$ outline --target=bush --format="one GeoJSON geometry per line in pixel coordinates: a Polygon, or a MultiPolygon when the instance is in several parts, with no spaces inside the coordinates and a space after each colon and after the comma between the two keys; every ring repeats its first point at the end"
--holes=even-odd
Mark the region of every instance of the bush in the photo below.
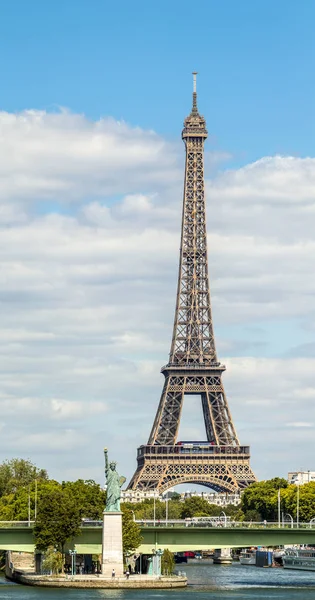
{"type": "Polygon", "coordinates": [[[163,575],[170,576],[173,572],[175,564],[175,561],[173,553],[167,549],[165,549],[161,558],[161,570],[163,575]]]}

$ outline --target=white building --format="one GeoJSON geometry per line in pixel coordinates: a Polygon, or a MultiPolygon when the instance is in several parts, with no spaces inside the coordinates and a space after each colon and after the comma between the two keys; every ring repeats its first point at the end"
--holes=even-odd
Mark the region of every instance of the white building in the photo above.
{"type": "Polygon", "coordinates": [[[241,495],[238,493],[226,493],[204,492],[189,491],[181,494],[181,498],[183,501],[188,498],[193,497],[199,497],[203,498],[212,504],[223,507],[229,504],[233,504],[235,506],[239,505],[241,501],[241,495]]]}
{"type": "Polygon", "coordinates": [[[288,472],[288,482],[289,484],[302,485],[308,483],[312,481],[314,482],[315,480],[315,471],[311,471],[310,470],[306,471],[288,472]]]}
{"type": "Polygon", "coordinates": [[[124,502],[138,503],[143,501],[147,499],[155,499],[153,498],[160,499],[158,491],[139,491],[127,490],[123,490],[121,493],[121,501],[124,502]]]}
{"type": "MultiPolygon", "coordinates": [[[[188,491],[180,494],[180,499],[183,503],[185,499],[192,497],[199,497],[203,498],[212,504],[215,504],[222,507],[231,504],[236,506],[240,504],[241,500],[240,494],[236,493],[224,493],[188,491]]],[[[175,493],[173,488],[162,495],[159,495],[158,491],[140,491],[126,490],[122,491],[121,496],[122,503],[123,502],[139,503],[147,499],[153,499],[155,498],[164,501],[172,497],[172,493],[175,493]]]]}

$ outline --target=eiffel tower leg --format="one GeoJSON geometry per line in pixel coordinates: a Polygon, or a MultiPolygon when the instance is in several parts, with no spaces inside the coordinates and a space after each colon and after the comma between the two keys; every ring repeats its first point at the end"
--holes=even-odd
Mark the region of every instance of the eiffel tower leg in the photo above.
{"type": "Polygon", "coordinates": [[[239,443],[225,395],[224,389],[222,384],[216,385],[208,385],[209,378],[205,378],[205,391],[202,395],[202,405],[204,418],[206,429],[207,439],[214,442],[219,445],[239,445],[239,443]]]}
{"type": "Polygon", "coordinates": [[[184,395],[184,388],[174,390],[171,384],[172,377],[168,375],[166,378],[157,412],[152,430],[151,431],[148,444],[170,445],[174,445],[176,441],[179,427],[184,395]]]}

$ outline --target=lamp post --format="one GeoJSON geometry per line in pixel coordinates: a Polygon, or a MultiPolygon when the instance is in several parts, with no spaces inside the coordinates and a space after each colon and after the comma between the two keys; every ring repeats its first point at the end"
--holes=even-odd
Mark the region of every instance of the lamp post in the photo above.
{"type": "Polygon", "coordinates": [[[299,497],[300,493],[299,488],[299,483],[297,486],[297,501],[296,518],[296,523],[297,529],[299,526],[299,497]]]}
{"type": "Polygon", "coordinates": [[[35,499],[34,516],[34,520],[36,523],[37,515],[37,478],[35,478],[35,499]]]}
{"type": "Polygon", "coordinates": [[[224,526],[226,529],[227,523],[227,517],[226,513],[222,510],[220,514],[220,516],[223,515],[224,517],[224,526]]]}
{"type": "Polygon", "coordinates": [[[69,550],[69,553],[71,557],[71,575],[73,576],[75,573],[74,574],[75,557],[77,553],[78,552],[74,549],[75,550],[69,550]]]}
{"type": "Polygon", "coordinates": [[[292,516],[290,515],[292,514],[286,513],[284,516],[284,518],[289,517],[291,521],[291,527],[292,529],[294,525],[294,521],[292,516]]]}
{"type": "Polygon", "coordinates": [[[153,514],[153,523],[155,527],[156,524],[156,499],[155,490],[154,492],[154,504],[153,509],[154,507],[153,514]]]}
{"type": "Polygon", "coordinates": [[[170,498],[166,497],[166,525],[168,525],[168,503],[169,499],[170,498]]]}
{"type": "Polygon", "coordinates": [[[281,492],[279,487],[278,492],[278,526],[280,529],[281,525],[281,492]]]}

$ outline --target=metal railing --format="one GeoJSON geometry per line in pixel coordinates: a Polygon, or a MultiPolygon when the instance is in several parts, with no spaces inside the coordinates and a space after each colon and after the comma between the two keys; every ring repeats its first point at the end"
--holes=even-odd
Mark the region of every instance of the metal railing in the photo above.
{"type": "MultiPolygon", "coordinates": [[[[235,521],[222,519],[218,521],[211,520],[211,518],[205,519],[192,518],[192,519],[179,520],[161,519],[152,520],[144,520],[136,519],[136,522],[143,527],[184,527],[207,528],[250,529],[248,528],[271,529],[279,529],[279,525],[278,521],[260,521],[256,522],[252,521],[235,521]]],[[[314,522],[314,521],[304,523],[298,522],[293,522],[293,528],[291,522],[285,522],[280,524],[280,529],[311,529],[314,522]]]]}
{"type": "Polygon", "coordinates": [[[34,525],[35,521],[0,521],[0,529],[3,528],[24,528],[31,527],[34,525]]]}
{"type": "MultiPolygon", "coordinates": [[[[209,518],[174,519],[154,519],[145,520],[141,519],[134,519],[141,527],[156,527],[160,528],[179,527],[212,528],[245,529],[251,528],[268,529],[279,529],[279,525],[278,521],[235,521],[223,518],[219,519],[209,517],[209,518]]],[[[280,529],[311,529],[315,524],[315,518],[308,522],[281,522],[280,529]]],[[[26,528],[34,526],[35,521],[0,521],[0,529],[11,528],[26,528]]],[[[84,519],[81,524],[82,528],[91,527],[100,528],[103,524],[103,520],[94,520],[84,519]]]]}

